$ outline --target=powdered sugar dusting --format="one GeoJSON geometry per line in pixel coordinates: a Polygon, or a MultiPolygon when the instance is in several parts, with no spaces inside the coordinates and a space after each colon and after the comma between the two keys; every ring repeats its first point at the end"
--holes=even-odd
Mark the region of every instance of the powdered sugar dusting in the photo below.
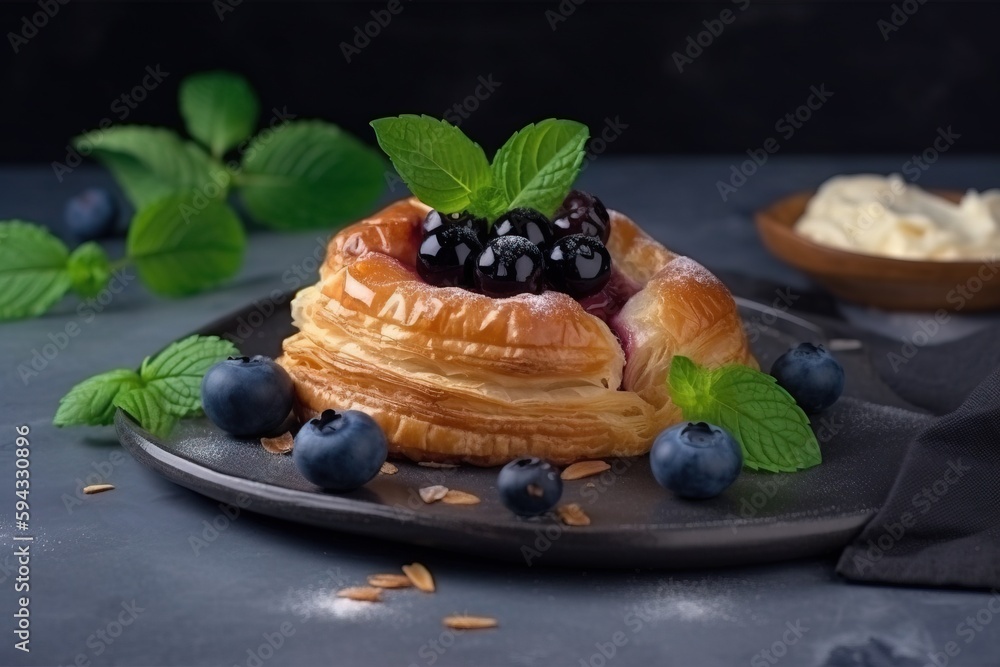
{"type": "Polygon", "coordinates": [[[689,257],[683,256],[678,256],[668,264],[671,279],[683,279],[692,280],[700,284],[708,286],[719,284],[718,278],[702,265],[689,257]]]}
{"type": "Polygon", "coordinates": [[[381,602],[366,602],[336,597],[336,591],[326,588],[309,588],[290,591],[282,610],[305,620],[336,620],[348,622],[369,622],[374,620],[397,621],[405,617],[405,610],[401,608],[400,601],[386,599],[381,602]]]}

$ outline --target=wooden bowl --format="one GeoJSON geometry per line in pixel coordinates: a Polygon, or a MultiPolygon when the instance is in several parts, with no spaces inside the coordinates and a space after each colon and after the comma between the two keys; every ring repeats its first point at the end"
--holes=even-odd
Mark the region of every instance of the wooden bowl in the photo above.
{"type": "MultiPolygon", "coordinates": [[[[757,212],[755,217],[757,229],[765,246],[772,254],[805,273],[838,297],[846,300],[891,310],[917,310],[982,311],[1000,308],[1000,263],[993,260],[967,261],[921,261],[890,258],[845,251],[816,243],[795,232],[793,226],[803,214],[814,192],[805,192],[788,196],[757,212]]],[[[952,191],[935,191],[938,195],[957,202],[963,194],[952,191]]]]}

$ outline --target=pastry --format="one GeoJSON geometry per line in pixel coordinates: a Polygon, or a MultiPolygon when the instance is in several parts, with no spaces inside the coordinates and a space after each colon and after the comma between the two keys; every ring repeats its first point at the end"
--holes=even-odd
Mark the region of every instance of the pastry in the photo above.
{"type": "Polygon", "coordinates": [[[420,461],[459,462],[489,467],[529,454],[561,465],[584,459],[644,454],[660,431],[682,418],[669,399],[665,383],[671,357],[680,353],[703,365],[716,366],[734,362],[755,366],[733,299],[722,282],[693,260],[674,254],[647,235],[629,217],[613,211],[607,246],[614,266],[610,280],[600,292],[581,301],[553,290],[496,299],[461,288],[429,286],[416,272],[415,262],[424,219],[431,209],[413,198],[398,202],[333,236],[317,284],[301,290],[292,302],[293,323],[300,330],[285,341],[280,361],[294,380],[303,417],[312,417],[329,407],[360,410],[372,416],[386,432],[392,453],[420,461]]]}

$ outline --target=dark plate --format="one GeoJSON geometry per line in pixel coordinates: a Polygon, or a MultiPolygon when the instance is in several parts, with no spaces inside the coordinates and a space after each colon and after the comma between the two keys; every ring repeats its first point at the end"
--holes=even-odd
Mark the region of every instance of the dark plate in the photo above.
{"type": "MultiPolygon", "coordinates": [[[[122,443],[140,462],[179,484],[210,497],[260,513],[320,527],[523,562],[598,567],[673,567],[742,564],[816,555],[843,547],[878,509],[893,482],[909,436],[926,424],[927,416],[901,408],[905,405],[875,377],[863,350],[839,354],[849,377],[844,398],[813,422],[823,450],[824,464],[797,474],[744,473],[722,497],[707,501],[681,501],[654,483],[645,457],[614,460],[612,470],[595,477],[566,483],[562,503],[577,502],[592,519],[590,527],[564,527],[553,516],[521,521],[502,508],[495,487],[496,469],[435,469],[397,461],[398,474],[382,475],[357,492],[337,496],[321,492],[298,474],[290,457],[268,454],[256,440],[239,440],[222,433],[204,419],[183,421],[167,439],[154,438],[119,410],[115,422],[122,443]],[[416,490],[434,483],[479,495],[483,503],[473,506],[425,505],[416,490]]],[[[278,355],[281,340],[291,331],[287,294],[255,303],[198,331],[236,339],[244,353],[278,355]]],[[[801,340],[823,341],[823,333],[810,322],[743,300],[740,306],[761,366],[766,369],[778,355],[801,340]]]]}

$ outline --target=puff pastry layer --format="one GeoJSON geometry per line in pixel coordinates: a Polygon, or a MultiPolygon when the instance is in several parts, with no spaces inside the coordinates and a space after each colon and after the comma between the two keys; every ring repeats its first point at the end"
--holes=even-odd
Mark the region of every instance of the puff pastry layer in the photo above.
{"type": "Polygon", "coordinates": [[[556,291],[497,300],[459,288],[438,288],[423,283],[413,269],[421,223],[429,208],[410,198],[394,204],[332,237],[318,283],[300,291],[292,303],[293,321],[299,332],[286,339],[279,361],[293,377],[304,418],[328,408],[363,410],[385,429],[393,453],[421,461],[498,465],[522,455],[540,456],[560,465],[587,458],[643,454],[661,430],[680,420],[679,410],[670,402],[665,383],[672,355],[682,354],[710,367],[733,362],[755,365],[732,296],[719,280],[691,259],[669,252],[625,216],[612,211],[612,232],[608,244],[616,274],[606,290],[582,303],[556,291]]]}

